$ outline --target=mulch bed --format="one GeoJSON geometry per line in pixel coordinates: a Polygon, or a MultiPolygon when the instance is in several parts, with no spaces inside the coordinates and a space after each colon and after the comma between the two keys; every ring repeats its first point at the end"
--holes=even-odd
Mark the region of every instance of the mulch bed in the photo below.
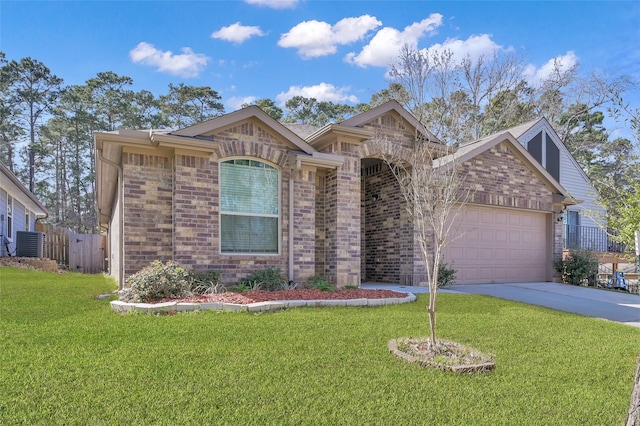
{"type": "Polygon", "coordinates": [[[362,299],[405,298],[408,294],[387,290],[356,289],[329,291],[325,291],[310,289],[296,289],[294,290],[268,291],[261,290],[242,293],[231,292],[209,295],[197,295],[192,297],[177,299],[164,299],[157,302],[169,302],[173,301],[197,303],[205,303],[218,302],[238,304],[247,304],[270,301],[293,300],[329,300],[362,299]]]}

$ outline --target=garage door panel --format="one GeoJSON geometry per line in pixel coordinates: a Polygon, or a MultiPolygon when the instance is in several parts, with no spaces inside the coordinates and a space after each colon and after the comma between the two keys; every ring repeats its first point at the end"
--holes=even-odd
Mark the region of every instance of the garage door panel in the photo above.
{"type": "Polygon", "coordinates": [[[469,206],[458,218],[455,228],[458,238],[445,250],[445,262],[452,264],[457,271],[456,283],[487,283],[545,281],[547,272],[547,255],[546,214],[541,213],[469,206]]]}

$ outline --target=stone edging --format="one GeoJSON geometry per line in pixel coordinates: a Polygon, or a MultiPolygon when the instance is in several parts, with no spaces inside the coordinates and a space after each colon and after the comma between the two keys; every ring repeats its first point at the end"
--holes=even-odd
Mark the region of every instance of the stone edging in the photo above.
{"type": "Polygon", "coordinates": [[[479,373],[492,371],[495,367],[495,362],[491,361],[477,364],[461,365],[447,365],[419,358],[402,351],[397,348],[397,343],[398,339],[392,339],[388,341],[388,348],[393,355],[408,362],[418,364],[424,367],[429,367],[457,373],[479,373]]]}
{"type": "Polygon", "coordinates": [[[402,298],[360,299],[344,299],[290,300],[259,302],[248,304],[239,304],[219,302],[167,302],[151,304],[152,303],[130,303],[119,301],[110,301],[111,307],[115,312],[124,313],[134,311],[141,311],[147,313],[152,313],[167,314],[177,312],[197,311],[201,310],[261,312],[300,307],[341,306],[377,306],[407,303],[412,302],[416,300],[416,296],[409,292],[406,297],[402,298]]]}

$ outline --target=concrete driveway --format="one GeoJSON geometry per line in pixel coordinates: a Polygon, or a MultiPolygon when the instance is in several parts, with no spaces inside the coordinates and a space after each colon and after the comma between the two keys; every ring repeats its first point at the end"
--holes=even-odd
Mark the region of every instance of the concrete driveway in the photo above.
{"type": "MultiPolygon", "coordinates": [[[[439,292],[454,293],[481,294],[536,305],[597,318],[602,318],[640,328],[640,295],[619,291],[599,289],[547,282],[536,282],[532,283],[494,284],[451,285],[439,292]]],[[[416,287],[380,284],[363,284],[362,288],[382,288],[391,289],[402,292],[423,293],[428,293],[428,289],[424,287],[416,287]]]]}

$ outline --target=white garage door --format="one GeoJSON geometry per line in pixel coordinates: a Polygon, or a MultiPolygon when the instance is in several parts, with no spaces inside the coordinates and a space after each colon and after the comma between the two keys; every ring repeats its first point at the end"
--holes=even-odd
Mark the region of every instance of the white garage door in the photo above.
{"type": "Polygon", "coordinates": [[[547,250],[547,214],[504,209],[467,206],[456,220],[455,234],[459,237],[449,245],[445,251],[445,261],[457,270],[456,283],[460,284],[546,281],[548,267],[547,250]]]}

